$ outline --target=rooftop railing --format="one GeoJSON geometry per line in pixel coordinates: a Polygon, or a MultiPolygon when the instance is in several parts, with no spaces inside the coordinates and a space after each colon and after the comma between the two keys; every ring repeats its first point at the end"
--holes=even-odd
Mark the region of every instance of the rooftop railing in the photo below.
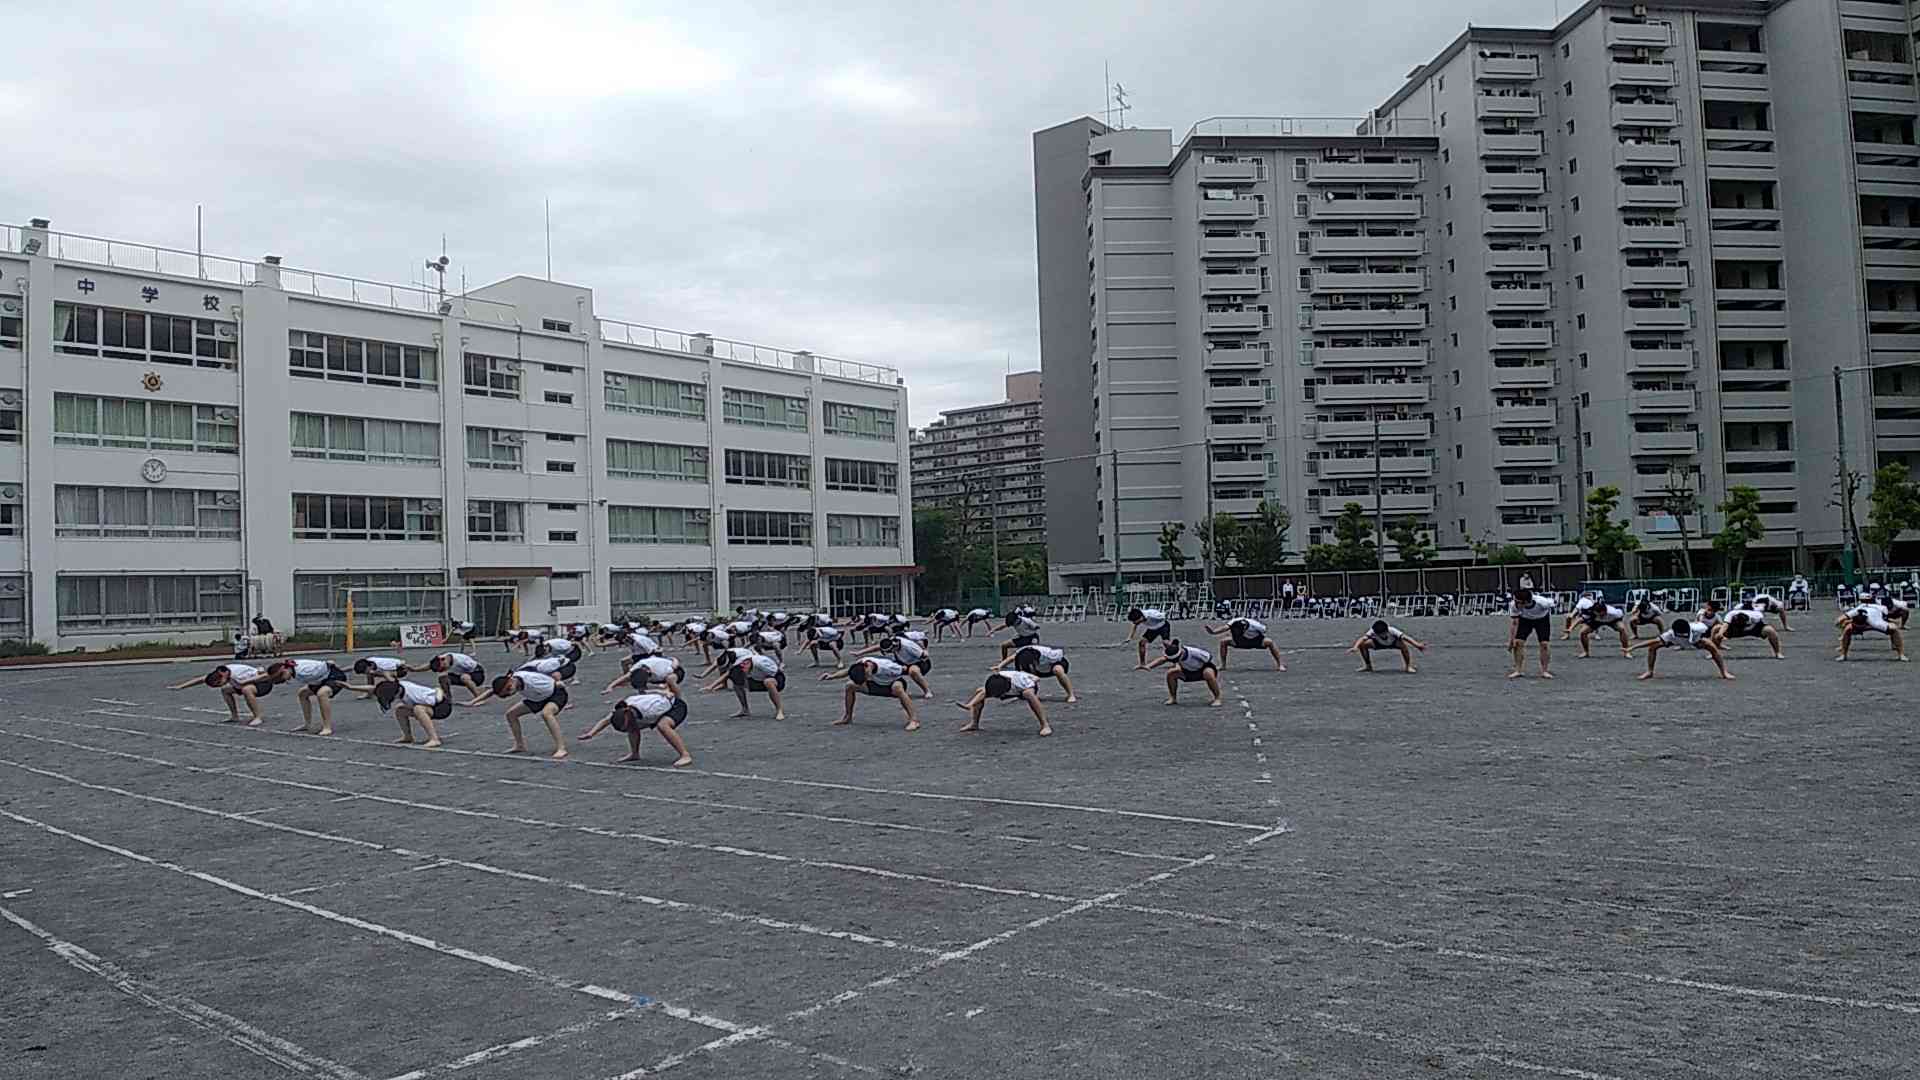
{"type": "Polygon", "coordinates": [[[1207,118],[1195,123],[1186,138],[1240,136],[1279,137],[1434,136],[1434,122],[1428,118],[1394,118],[1378,116],[1343,117],[1273,117],[1228,116],[1207,118]]]}
{"type": "Polygon", "coordinates": [[[799,372],[810,372],[843,379],[893,386],[899,381],[896,368],[851,361],[802,351],[786,350],[697,333],[689,333],[612,319],[598,319],[601,339],[607,342],[716,358],[799,372]]]}

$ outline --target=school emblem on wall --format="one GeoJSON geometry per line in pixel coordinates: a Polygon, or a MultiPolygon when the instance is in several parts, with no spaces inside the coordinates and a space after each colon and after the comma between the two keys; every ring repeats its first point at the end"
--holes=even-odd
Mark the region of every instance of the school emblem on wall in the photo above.
{"type": "Polygon", "coordinates": [[[159,391],[164,384],[162,377],[156,372],[150,371],[143,376],[141,382],[144,389],[150,393],[159,391]]]}

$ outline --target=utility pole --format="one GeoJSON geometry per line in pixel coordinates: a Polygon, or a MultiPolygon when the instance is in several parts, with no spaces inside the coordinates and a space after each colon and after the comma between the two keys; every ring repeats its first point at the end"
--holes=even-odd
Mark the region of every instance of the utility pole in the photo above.
{"type": "Polygon", "coordinates": [[[1574,450],[1576,469],[1576,484],[1577,500],[1575,509],[1577,527],[1576,538],[1583,562],[1587,559],[1584,534],[1586,489],[1585,484],[1584,455],[1584,434],[1582,410],[1576,395],[1573,408],[1575,433],[1574,450]]]}
{"type": "Polygon", "coordinates": [[[1374,462],[1374,489],[1376,508],[1376,567],[1378,579],[1378,598],[1383,610],[1387,601],[1384,553],[1386,542],[1384,527],[1384,492],[1382,486],[1383,464],[1381,454],[1379,410],[1376,405],[1372,411],[1372,450],[1374,462]]]}
{"type": "Polygon", "coordinates": [[[1854,583],[1856,556],[1853,544],[1855,532],[1853,493],[1849,476],[1843,399],[1842,366],[1835,365],[1832,372],[1833,380],[1837,452],[1837,472],[1838,492],[1843,512],[1843,548],[1842,565],[1844,581],[1850,586],[1854,583]]]}
{"type": "Polygon", "coordinates": [[[994,505],[993,494],[989,489],[986,498],[988,521],[991,543],[991,563],[993,578],[994,611],[998,613],[1002,610],[1001,595],[1001,577],[998,544],[997,512],[994,505]]]}
{"type": "Polygon", "coordinates": [[[1214,566],[1217,556],[1214,524],[1215,514],[1213,502],[1211,444],[1209,440],[1202,444],[1204,458],[1203,464],[1206,493],[1205,507],[1207,532],[1205,578],[1210,592],[1215,574],[1214,566]]]}
{"type": "Polygon", "coordinates": [[[1109,478],[1112,526],[1114,583],[1116,602],[1124,585],[1121,562],[1120,514],[1118,502],[1118,452],[1117,448],[1110,450],[1109,478]]]}

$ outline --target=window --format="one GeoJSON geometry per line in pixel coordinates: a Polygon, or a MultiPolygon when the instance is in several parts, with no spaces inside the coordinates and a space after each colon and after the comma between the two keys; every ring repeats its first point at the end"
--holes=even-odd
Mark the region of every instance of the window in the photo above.
{"type": "Polygon", "coordinates": [[[807,430],[807,399],[732,388],[723,388],[723,418],[725,423],[803,431],[807,430]]]}
{"type": "Polygon", "coordinates": [[[604,378],[605,405],[609,410],[682,417],[704,421],[706,415],[706,388],[703,384],[681,382],[607,371],[604,378]]]}
{"type": "Polygon", "coordinates": [[[1441,111],[1439,118],[1439,126],[1444,129],[1447,125],[1447,112],[1441,111]]]}
{"type": "Polygon", "coordinates": [[[1297,218],[1304,218],[1308,216],[1309,204],[1309,196],[1305,194],[1296,194],[1294,202],[1294,209],[1293,216],[1297,218]]]}
{"type": "Polygon", "coordinates": [[[1293,157],[1292,162],[1292,176],[1297,181],[1304,181],[1308,179],[1309,167],[1308,159],[1304,157],[1293,157]]]}
{"type": "Polygon", "coordinates": [[[769,452],[727,449],[724,455],[724,481],[730,484],[763,486],[808,487],[811,481],[811,462],[806,456],[769,452]]]}
{"type": "Polygon", "coordinates": [[[438,389],[438,355],[435,348],[345,337],[308,331],[289,330],[290,371],[293,376],[417,389],[438,389]]]}
{"type": "Polygon", "coordinates": [[[546,540],[550,543],[577,543],[579,539],[579,534],[577,530],[548,530],[546,540]]]}
{"type": "Polygon", "coordinates": [[[1578,159],[1569,157],[1568,162],[1568,170],[1569,174],[1577,174],[1578,170],[1578,159]]]}
{"type": "Polygon", "coordinates": [[[828,547],[898,547],[900,542],[900,519],[896,516],[858,515],[839,515],[829,514],[827,519],[828,547]]]}
{"type": "Polygon", "coordinates": [[[21,348],[23,336],[23,298],[17,295],[0,294],[0,349],[10,349],[17,350],[21,348]]]}
{"type": "Polygon", "coordinates": [[[1584,369],[1588,366],[1588,355],[1585,351],[1578,354],[1578,359],[1580,367],[1584,369]]]}
{"type": "Polygon", "coordinates": [[[707,482],[709,477],[708,449],[703,447],[607,439],[606,446],[608,476],[616,478],[672,480],[701,483],[707,482]]]}
{"type": "Polygon", "coordinates": [[[382,496],[310,494],[297,493],[292,496],[294,539],[438,542],[442,536],[440,503],[436,500],[382,496]]]}
{"type": "Polygon", "coordinates": [[[444,574],[434,573],[295,573],[294,578],[294,626],[296,630],[336,629],[345,626],[345,589],[370,590],[353,593],[356,626],[379,626],[407,623],[444,622],[448,617],[444,574]]]}
{"type": "Polygon", "coordinates": [[[9,389],[0,389],[0,443],[20,443],[22,436],[22,395],[19,390],[9,389]]]}
{"type": "Polygon", "coordinates": [[[1566,129],[1568,134],[1571,135],[1575,134],[1576,126],[1574,119],[1569,119],[1566,124],[1566,129]]]}
{"type": "Polygon", "coordinates": [[[608,529],[610,543],[707,545],[711,543],[710,519],[708,509],[615,505],[608,508],[609,522],[608,529]]]}
{"type": "Polygon", "coordinates": [[[65,303],[55,303],[54,351],[67,354],[232,370],[235,366],[237,331],[236,323],[65,303]]]}
{"type": "Polygon", "coordinates": [[[812,541],[812,514],[751,510],[729,510],[727,516],[727,539],[729,543],[748,545],[810,545],[812,541]]]}
{"type": "Polygon", "coordinates": [[[542,330],[560,333],[572,333],[572,325],[570,321],[550,319],[542,319],[542,330]]]}
{"type": "Polygon", "coordinates": [[[1576,274],[1574,280],[1577,290],[1584,290],[1584,274],[1576,274]]]}
{"type": "Polygon", "coordinates": [[[1453,237],[1453,225],[1450,221],[1445,224],[1445,232],[1448,237],[1453,237]]]}
{"type": "Polygon", "coordinates": [[[464,356],[463,377],[463,390],[466,395],[518,400],[521,395],[522,362],[513,358],[466,352],[464,356]]]}
{"type": "Polygon", "coordinates": [[[543,403],[571,406],[575,399],[571,393],[548,391],[543,392],[543,403]]]}
{"type": "Polygon", "coordinates": [[[520,543],[524,541],[524,507],[520,503],[491,500],[469,500],[467,512],[467,540],[476,542],[520,543]]]}
{"type": "Polygon", "coordinates": [[[895,441],[896,410],[827,401],[823,403],[826,433],[851,437],[895,441]]]}
{"type": "Polygon", "coordinates": [[[57,629],[62,633],[115,632],[132,629],[157,629],[226,628],[239,623],[244,592],[239,573],[227,574],[144,574],[58,575],[56,583],[57,629]]]}
{"type": "Polygon", "coordinates": [[[1450,149],[1443,146],[1441,153],[1443,163],[1447,163],[1450,162],[1450,149]]]}
{"type": "Polygon", "coordinates": [[[550,473],[571,474],[576,472],[576,463],[568,460],[562,460],[548,459],[545,463],[545,472],[550,473]]]}
{"type": "Polygon", "coordinates": [[[238,411],[229,407],[55,393],[54,398],[54,443],[66,445],[238,454],[238,411]]]}
{"type": "Polygon", "coordinates": [[[1586,318],[1583,312],[1576,315],[1576,324],[1578,329],[1583,330],[1586,328],[1586,318]]]}
{"type": "Polygon", "coordinates": [[[553,443],[559,443],[570,444],[576,442],[577,436],[565,433],[554,433],[550,432],[543,435],[546,442],[553,443]]]}
{"type": "Polygon", "coordinates": [[[1457,310],[1457,297],[1453,296],[1448,296],[1448,302],[1449,310],[1452,311],[1457,310]]]}
{"type": "Polygon", "coordinates": [[[1310,253],[1311,243],[1311,237],[1309,232],[1298,232],[1296,235],[1296,253],[1304,255],[1310,253]]]}
{"type": "Polygon", "coordinates": [[[709,571],[616,571],[610,573],[610,602],[613,612],[712,612],[716,605],[713,574],[709,571]]]}
{"type": "Polygon", "coordinates": [[[1451,274],[1455,272],[1455,259],[1449,258],[1446,264],[1448,273],[1451,274]]]}
{"type": "Polygon", "coordinates": [[[549,582],[551,603],[555,606],[576,606],[585,603],[585,576],[579,572],[553,573],[549,582]]]}
{"type": "Polygon", "coordinates": [[[1570,56],[1570,43],[1561,43],[1561,53],[1564,58],[1570,56]]]}
{"type": "Polygon", "coordinates": [[[521,471],[524,438],[521,432],[490,428],[468,427],[466,431],[466,463],[469,468],[521,471]]]}
{"type": "Polygon", "coordinates": [[[810,608],[816,605],[816,575],[812,569],[775,569],[771,570],[732,570],[729,575],[730,602],[735,605],[772,610],[810,608]]]}
{"type": "Polygon", "coordinates": [[[1582,250],[1582,238],[1578,235],[1574,235],[1571,244],[1573,252],[1578,252],[1582,250]]]}
{"type": "Polygon", "coordinates": [[[1569,97],[1573,96],[1574,92],[1573,82],[1567,80],[1563,85],[1563,92],[1565,96],[1569,97]]]}
{"type": "Polygon", "coordinates": [[[1570,198],[1570,208],[1573,213],[1578,213],[1581,208],[1581,202],[1580,197],[1576,195],[1570,198]]]}
{"type": "MultiPolygon", "coordinates": [[[[24,521],[24,508],[20,502],[0,503],[0,536],[20,536],[24,521]]],[[[5,622],[4,617],[0,617],[0,622],[5,622]]]]}
{"type": "Polygon", "coordinates": [[[824,463],[825,486],[828,490],[867,491],[889,494],[898,493],[898,465],[894,462],[888,462],[827,458],[824,463]]]}
{"type": "Polygon", "coordinates": [[[240,536],[240,496],[238,491],[55,485],[55,536],[79,538],[146,538],[238,540],[240,536]]]}
{"type": "Polygon", "coordinates": [[[547,363],[542,363],[542,370],[546,372],[571,376],[574,370],[570,366],[547,363]]]}
{"type": "Polygon", "coordinates": [[[1445,185],[1443,188],[1443,197],[1450,200],[1452,198],[1451,185],[1445,185]]]}
{"type": "Polygon", "coordinates": [[[438,424],[294,412],[290,414],[290,439],[292,456],[299,458],[437,467],[441,464],[440,430],[438,424]]]}
{"type": "Polygon", "coordinates": [[[836,618],[876,611],[899,611],[902,604],[900,578],[896,576],[874,575],[846,575],[830,577],[829,590],[830,610],[836,618]]]}
{"type": "Polygon", "coordinates": [[[550,512],[578,512],[579,508],[579,504],[575,503],[546,503],[546,509],[550,512]]]}

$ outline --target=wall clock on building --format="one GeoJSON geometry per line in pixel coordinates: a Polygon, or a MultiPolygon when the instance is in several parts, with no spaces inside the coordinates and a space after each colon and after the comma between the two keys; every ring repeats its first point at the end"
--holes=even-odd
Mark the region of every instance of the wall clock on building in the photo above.
{"type": "Polygon", "coordinates": [[[159,483],[165,480],[167,475],[167,468],[164,462],[157,458],[149,458],[142,463],[140,474],[143,479],[150,483],[159,483]]]}

